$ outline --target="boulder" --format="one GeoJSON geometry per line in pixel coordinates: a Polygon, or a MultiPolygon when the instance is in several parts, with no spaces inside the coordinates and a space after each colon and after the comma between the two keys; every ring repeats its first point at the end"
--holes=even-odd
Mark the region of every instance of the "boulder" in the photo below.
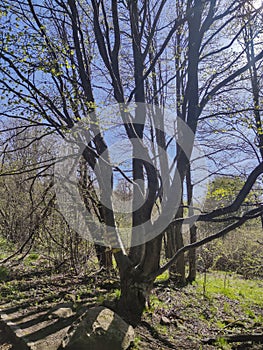
{"type": "Polygon", "coordinates": [[[107,350],[111,349],[118,350],[126,350],[134,340],[134,331],[133,327],[129,325],[118,315],[113,311],[107,308],[101,306],[99,307],[93,307],[86,311],[70,328],[59,349],[74,350],[107,350]]]}

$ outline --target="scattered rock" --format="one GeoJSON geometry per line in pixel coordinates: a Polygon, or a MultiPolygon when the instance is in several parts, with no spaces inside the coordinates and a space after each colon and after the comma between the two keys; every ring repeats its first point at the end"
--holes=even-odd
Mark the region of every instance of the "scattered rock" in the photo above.
{"type": "Polygon", "coordinates": [[[119,350],[126,350],[134,340],[134,329],[123,320],[113,311],[107,308],[101,306],[91,308],[76,321],[70,328],[59,349],[74,350],[85,350],[89,349],[96,350],[106,350],[110,349],[119,350]]]}
{"type": "Polygon", "coordinates": [[[226,325],[233,324],[237,321],[233,318],[227,318],[223,320],[223,323],[226,325]]]}
{"type": "Polygon", "coordinates": [[[45,318],[47,318],[51,320],[54,319],[65,319],[74,315],[75,315],[75,312],[73,310],[73,304],[71,303],[60,303],[50,309],[46,315],[45,318]]]}
{"type": "Polygon", "coordinates": [[[165,316],[162,316],[160,320],[160,324],[163,325],[169,325],[171,323],[170,319],[165,316]]]}
{"type": "Polygon", "coordinates": [[[49,316],[50,319],[61,318],[67,318],[73,316],[74,313],[73,312],[71,308],[68,308],[62,307],[60,308],[59,308],[51,312],[51,314],[49,316]]]}

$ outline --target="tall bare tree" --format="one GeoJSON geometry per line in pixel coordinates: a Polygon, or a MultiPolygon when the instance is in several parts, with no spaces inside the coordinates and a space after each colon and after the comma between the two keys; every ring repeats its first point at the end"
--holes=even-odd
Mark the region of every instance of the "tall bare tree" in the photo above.
{"type": "MultiPolygon", "coordinates": [[[[262,61],[263,53],[262,49],[244,63],[244,51],[234,54],[224,62],[222,58],[229,55],[229,49],[242,33],[233,34],[231,41],[226,43],[222,36],[240,14],[244,1],[221,2],[214,0],[187,0],[178,12],[175,7],[180,3],[166,0],[158,1],[149,0],[145,1],[103,1],[49,0],[40,4],[31,0],[23,1],[3,0],[2,20],[1,75],[1,90],[4,97],[1,113],[4,118],[15,118],[54,129],[62,138],[84,118],[90,122],[86,133],[87,141],[83,154],[88,170],[94,173],[100,192],[100,202],[98,206],[100,218],[107,228],[102,237],[109,240],[113,248],[110,253],[114,255],[120,275],[121,296],[116,307],[125,318],[134,325],[138,323],[144,308],[146,299],[157,276],[173,265],[184,252],[224,235],[250,218],[261,215],[262,207],[253,210],[219,232],[203,240],[184,246],[181,237],[182,207],[175,204],[182,201],[183,184],[189,165],[189,157],[195,138],[185,139],[180,120],[184,121],[194,136],[198,126],[198,120],[209,104],[220,96],[220,92],[231,85],[256,62],[262,61]],[[151,220],[157,206],[162,214],[176,219],[168,228],[164,228],[156,237],[136,246],[134,240],[129,251],[118,245],[120,239],[112,202],[113,186],[109,189],[103,179],[112,179],[116,170],[120,176],[126,175],[111,162],[108,142],[103,133],[97,107],[102,101],[128,104],[132,101],[136,103],[135,114],[131,115],[125,108],[119,107],[125,136],[132,148],[131,181],[133,185],[132,240],[137,234],[139,225],[142,225],[142,237],[159,230],[160,220],[151,220]],[[158,97],[164,98],[167,86],[176,79],[178,85],[173,99],[169,101],[170,107],[177,102],[178,132],[172,138],[160,134],[163,112],[163,103],[156,107],[158,97]],[[167,180],[164,186],[154,165],[153,156],[147,144],[150,135],[155,146],[158,161],[163,172],[167,172],[167,162],[162,162],[160,148],[166,152],[171,142],[176,143],[175,170],[168,169],[167,180]],[[177,241],[176,251],[167,263],[160,267],[163,234],[172,227],[177,241]],[[176,67],[163,75],[161,61],[171,60],[174,55],[174,43],[176,43],[176,67]],[[147,84],[151,84],[153,93],[151,114],[147,109],[147,84]],[[181,42],[180,31],[183,27],[185,32],[185,51],[182,57],[180,48],[181,42]],[[213,60],[222,63],[216,72],[211,68],[213,60]],[[177,194],[173,190],[179,174],[180,189],[177,194]],[[180,146],[187,140],[188,155],[180,146]],[[137,210],[137,203],[142,199],[145,203],[137,210]],[[159,84],[153,79],[154,75],[160,76],[159,84]],[[213,44],[219,40],[220,47],[215,48],[213,44]],[[163,189],[167,198],[162,198],[163,189]],[[143,224],[149,222],[149,227],[143,224]]],[[[199,216],[199,220],[211,220],[228,212],[235,212],[263,170],[261,163],[251,173],[237,198],[230,206],[199,216]]],[[[252,9],[250,22],[259,11],[252,9]]]]}

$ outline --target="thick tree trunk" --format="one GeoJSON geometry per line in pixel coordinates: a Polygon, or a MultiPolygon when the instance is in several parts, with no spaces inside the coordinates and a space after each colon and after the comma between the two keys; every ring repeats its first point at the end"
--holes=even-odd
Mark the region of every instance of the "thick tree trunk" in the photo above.
{"type": "MultiPolygon", "coordinates": [[[[186,284],[185,273],[185,261],[184,254],[181,254],[174,265],[173,264],[169,270],[169,274],[170,280],[176,284],[178,286],[183,286],[186,284]]],[[[182,233],[180,230],[179,232],[175,232],[175,237],[177,250],[178,250],[184,246],[183,240],[182,233]]]]}
{"type": "MultiPolygon", "coordinates": [[[[174,223],[170,224],[167,233],[167,243],[168,247],[167,248],[167,258],[172,258],[176,251],[184,246],[183,238],[182,233],[182,224],[174,222],[174,223]]],[[[179,286],[183,286],[186,282],[185,277],[185,261],[184,254],[181,254],[174,265],[171,266],[169,270],[169,277],[172,282],[179,286]]],[[[181,206],[176,214],[175,219],[183,217],[183,209],[181,206]]]]}
{"type": "Polygon", "coordinates": [[[141,319],[143,312],[145,308],[146,301],[154,283],[147,283],[135,276],[131,272],[127,272],[121,279],[121,296],[117,306],[117,311],[124,320],[133,326],[137,326],[141,319]]]}
{"type": "MultiPolygon", "coordinates": [[[[196,248],[195,250],[194,248],[189,251],[189,273],[187,279],[188,282],[192,283],[196,278],[196,248]]],[[[190,229],[190,243],[195,243],[197,239],[196,225],[193,225],[190,229]]]]}
{"type": "Polygon", "coordinates": [[[144,253],[145,253],[140,265],[136,267],[130,266],[128,268],[120,270],[121,288],[121,297],[118,304],[117,311],[127,322],[135,326],[140,322],[145,306],[147,300],[153,287],[154,279],[155,281],[154,273],[160,269],[160,253],[162,245],[162,236],[161,234],[145,244],[144,253]]]}
{"type": "MultiPolygon", "coordinates": [[[[186,177],[187,196],[188,212],[189,217],[193,216],[194,215],[193,204],[193,187],[191,177],[191,167],[189,163],[189,166],[187,170],[186,177]]],[[[189,252],[189,273],[187,279],[188,282],[192,283],[196,278],[196,249],[192,248],[189,252]]],[[[192,225],[194,226],[190,226],[190,243],[195,243],[197,239],[197,228],[195,224],[192,225]]]]}

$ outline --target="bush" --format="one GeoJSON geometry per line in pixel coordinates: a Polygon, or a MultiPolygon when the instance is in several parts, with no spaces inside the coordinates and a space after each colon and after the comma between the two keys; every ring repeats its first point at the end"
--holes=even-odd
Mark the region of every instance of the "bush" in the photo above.
{"type": "Polygon", "coordinates": [[[259,230],[249,230],[246,228],[241,229],[237,229],[224,238],[212,242],[201,248],[198,252],[198,271],[204,271],[210,269],[233,272],[243,275],[246,278],[263,278],[263,272],[262,268],[263,264],[263,253],[261,244],[257,241],[263,233],[259,230]]]}

